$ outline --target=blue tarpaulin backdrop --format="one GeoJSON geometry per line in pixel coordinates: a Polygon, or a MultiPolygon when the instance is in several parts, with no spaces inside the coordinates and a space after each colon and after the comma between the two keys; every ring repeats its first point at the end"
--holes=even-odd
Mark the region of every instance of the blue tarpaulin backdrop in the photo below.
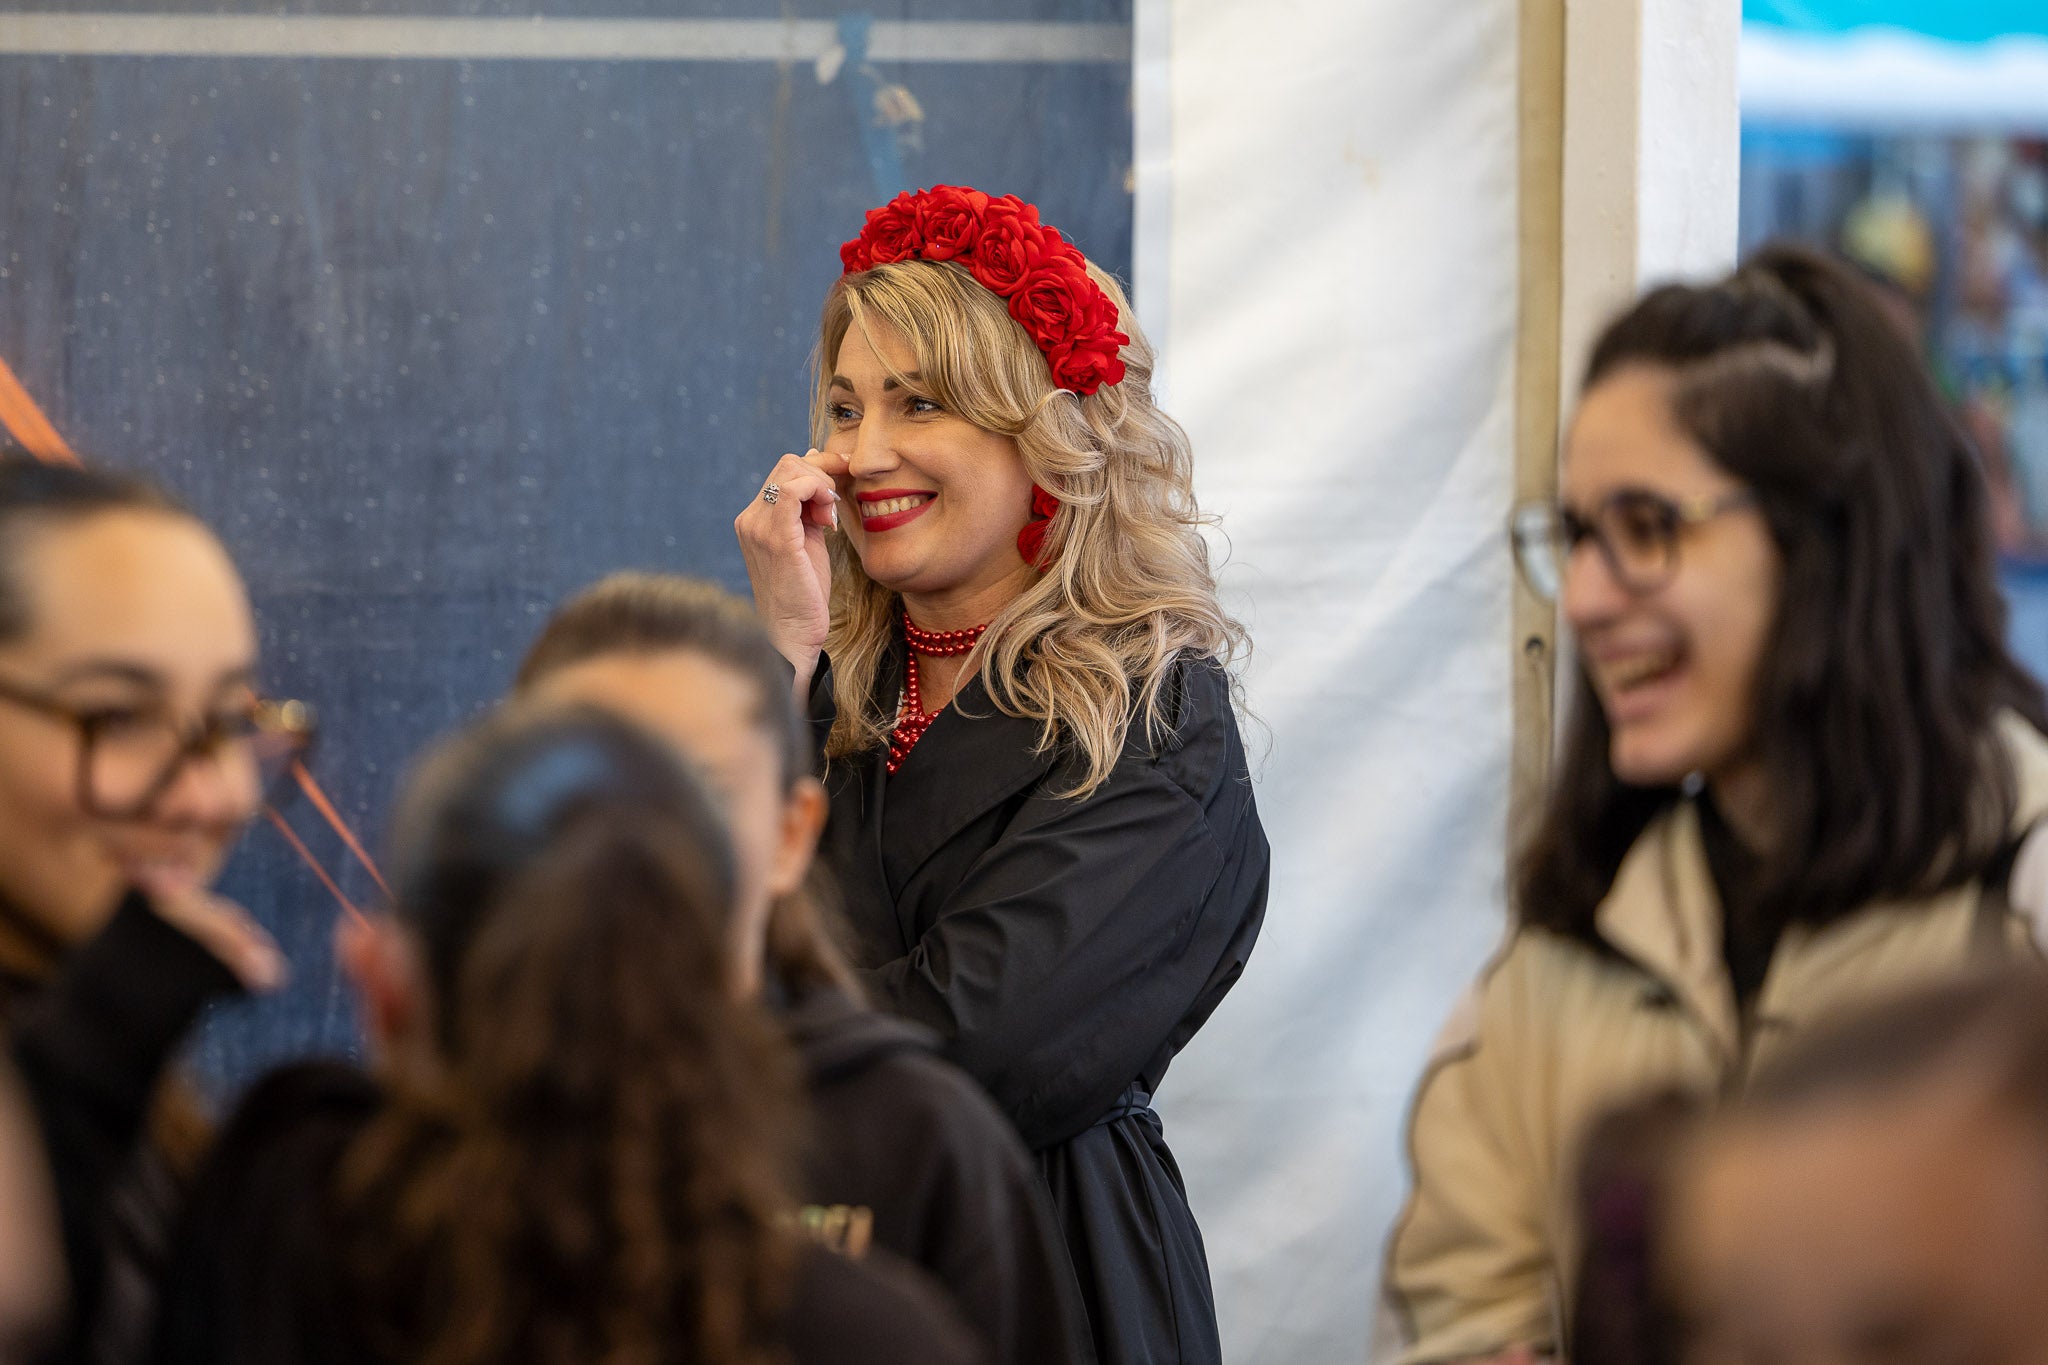
{"type": "MultiPolygon", "coordinates": [[[[407,758],[435,733],[491,704],[548,608],[579,585],[620,566],[676,569],[744,586],[730,521],[779,453],[807,445],[807,356],[838,248],[877,197],[873,90],[900,83],[924,119],[885,130],[908,182],[964,182],[1027,196],[1106,268],[1129,276],[1130,67],[1116,62],[849,63],[824,84],[810,61],[377,60],[211,56],[0,55],[0,353],[86,461],[142,470],[166,482],[222,531],[252,583],[271,687],[316,703],[325,725],[315,768],[343,811],[380,849],[385,809],[407,758]]],[[[282,998],[222,1010],[199,1047],[205,1073],[231,1087],[274,1058],[352,1045],[355,1021],[327,953],[337,905],[265,825],[245,839],[224,887],[276,932],[295,969],[282,998]]],[[[878,19],[1129,22],[1129,0],[898,3],[878,19]]],[[[289,815],[354,900],[374,904],[375,887],[303,802],[289,815]]],[[[732,0],[694,12],[775,21],[792,7],[772,0],[732,0]]],[[[219,13],[192,1],[119,8],[219,13]]]]}

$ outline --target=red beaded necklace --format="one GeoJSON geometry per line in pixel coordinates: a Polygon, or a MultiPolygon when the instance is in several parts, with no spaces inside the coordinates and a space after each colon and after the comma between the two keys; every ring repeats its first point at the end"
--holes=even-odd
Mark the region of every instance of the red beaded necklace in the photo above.
{"type": "Polygon", "coordinates": [[[905,614],[903,621],[906,642],[913,653],[933,657],[956,657],[969,653],[987,628],[986,624],[963,630],[934,632],[918,627],[905,614]]]}
{"type": "Polygon", "coordinates": [[[959,657],[971,652],[987,628],[986,624],[963,630],[935,632],[918,627],[906,615],[902,619],[908,651],[905,680],[897,723],[890,737],[886,772],[894,775],[938,714],[938,709],[927,713],[923,708],[917,657],[959,657]]]}

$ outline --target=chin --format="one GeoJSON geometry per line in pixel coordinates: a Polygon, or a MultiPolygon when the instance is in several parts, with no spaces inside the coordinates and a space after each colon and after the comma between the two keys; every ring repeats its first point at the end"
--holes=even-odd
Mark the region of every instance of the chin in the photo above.
{"type": "Polygon", "coordinates": [[[872,567],[862,566],[872,581],[897,594],[943,592],[958,582],[944,567],[936,568],[927,560],[912,560],[907,556],[891,558],[884,557],[872,567]]]}
{"type": "Polygon", "coordinates": [[[1617,779],[1630,785],[1641,787],[1676,786],[1701,767],[1691,745],[1671,743],[1660,736],[1624,733],[1616,733],[1610,743],[1610,766],[1617,779]]]}
{"type": "Polygon", "coordinates": [[[871,546],[856,553],[863,573],[872,581],[886,588],[899,591],[903,582],[909,575],[909,570],[900,561],[900,557],[885,551],[877,553],[871,546]]]}
{"type": "Polygon", "coordinates": [[[49,908],[62,923],[48,926],[58,928],[62,938],[74,945],[80,944],[94,936],[109,922],[127,889],[125,882],[117,877],[82,882],[72,888],[64,903],[49,908]]]}

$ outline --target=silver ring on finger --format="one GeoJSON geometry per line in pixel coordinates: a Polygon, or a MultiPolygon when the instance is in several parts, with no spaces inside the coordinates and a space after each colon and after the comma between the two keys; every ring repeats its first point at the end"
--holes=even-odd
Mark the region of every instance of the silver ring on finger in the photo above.
{"type": "Polygon", "coordinates": [[[781,491],[778,483],[770,482],[765,485],[761,492],[761,500],[771,505],[778,503],[781,491]]]}

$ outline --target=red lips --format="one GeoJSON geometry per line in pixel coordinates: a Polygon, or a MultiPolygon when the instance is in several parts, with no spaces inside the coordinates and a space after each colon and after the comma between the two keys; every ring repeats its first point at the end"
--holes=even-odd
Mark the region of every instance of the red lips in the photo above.
{"type": "Polygon", "coordinates": [[[856,500],[861,506],[861,522],[864,532],[871,534],[881,533],[903,526],[924,513],[936,500],[937,494],[931,490],[907,488],[877,490],[858,494],[856,500]],[[908,498],[923,499],[911,507],[870,515],[870,508],[908,498]]]}

